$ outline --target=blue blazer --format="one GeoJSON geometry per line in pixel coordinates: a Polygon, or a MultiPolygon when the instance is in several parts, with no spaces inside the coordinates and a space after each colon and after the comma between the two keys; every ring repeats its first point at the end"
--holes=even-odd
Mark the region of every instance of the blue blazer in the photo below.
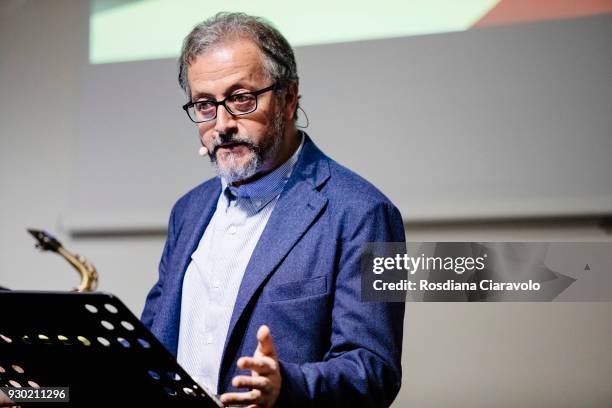
{"type": "MultiPolygon", "coordinates": [[[[252,355],[257,345],[256,333],[261,324],[268,324],[280,359],[282,386],[277,406],[298,407],[302,406],[331,407],[349,406],[381,407],[390,405],[399,391],[401,380],[401,355],[404,303],[364,302],[360,301],[360,246],[367,242],[405,242],[403,223],[399,211],[386,197],[368,182],[329,158],[305,135],[306,139],[295,167],[255,248],[242,280],[225,342],[219,376],[218,394],[234,390],[230,380],[241,372],[236,365],[238,357],[252,355]]],[[[159,279],[148,295],[141,319],[173,355],[177,354],[182,282],[191,256],[214,212],[221,188],[220,179],[214,178],[200,185],[178,200],[171,213],[167,239],[159,267],[159,279]]]]}

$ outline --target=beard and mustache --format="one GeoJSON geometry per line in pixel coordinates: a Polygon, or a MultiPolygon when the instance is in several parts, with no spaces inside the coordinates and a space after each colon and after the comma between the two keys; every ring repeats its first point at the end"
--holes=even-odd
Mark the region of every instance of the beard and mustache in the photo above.
{"type": "Polygon", "coordinates": [[[208,154],[212,164],[218,176],[224,179],[229,184],[249,179],[258,173],[264,165],[273,162],[279,153],[286,128],[286,124],[283,115],[282,109],[277,108],[272,116],[272,126],[262,143],[258,144],[253,143],[249,134],[241,135],[235,133],[229,134],[220,134],[213,142],[208,154]],[[240,144],[246,147],[249,151],[249,156],[246,163],[241,163],[237,154],[230,151],[225,153],[223,163],[219,162],[217,155],[219,147],[240,144]]]}

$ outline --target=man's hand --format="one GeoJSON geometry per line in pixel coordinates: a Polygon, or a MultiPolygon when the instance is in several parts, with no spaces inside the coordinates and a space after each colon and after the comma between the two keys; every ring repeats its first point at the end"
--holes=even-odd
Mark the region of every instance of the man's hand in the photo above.
{"type": "Polygon", "coordinates": [[[236,404],[243,405],[247,405],[251,408],[269,408],[273,407],[277,400],[281,389],[281,377],[278,359],[269,328],[263,324],[258,330],[257,334],[258,344],[253,357],[242,357],[238,359],[237,366],[242,370],[251,370],[251,376],[237,376],[232,379],[232,385],[237,388],[250,388],[252,391],[235,393],[226,393],[220,396],[223,405],[229,405],[236,404]]]}

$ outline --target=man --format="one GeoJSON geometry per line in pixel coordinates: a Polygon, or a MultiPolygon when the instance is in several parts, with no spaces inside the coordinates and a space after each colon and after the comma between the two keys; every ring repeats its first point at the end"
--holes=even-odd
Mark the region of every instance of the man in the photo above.
{"type": "Polygon", "coordinates": [[[197,187],[178,200],[170,216],[168,235],[159,270],[159,279],[147,297],[142,320],[196,380],[219,394],[224,405],[241,404],[260,407],[341,406],[377,407],[390,405],[399,390],[401,379],[400,365],[404,303],[360,302],[360,247],[367,242],[404,242],[402,216],[387,198],[366,181],[324,155],[305,133],[297,131],[295,123],[298,104],[298,78],[293,51],[282,35],[263,20],[242,14],[221,13],[195,27],[184,41],[180,63],[179,81],[190,101],[183,108],[197,125],[203,154],[208,154],[219,175],[197,187]]]}

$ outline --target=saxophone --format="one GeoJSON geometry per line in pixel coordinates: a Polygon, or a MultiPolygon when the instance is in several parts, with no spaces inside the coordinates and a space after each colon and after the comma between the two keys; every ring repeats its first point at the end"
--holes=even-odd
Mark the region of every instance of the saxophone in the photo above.
{"type": "Polygon", "coordinates": [[[28,231],[37,241],[36,247],[44,251],[48,250],[59,254],[75,268],[80,275],[81,279],[79,286],[73,289],[73,291],[80,292],[90,292],[96,289],[98,282],[98,275],[96,269],[87,259],[80,255],[71,253],[65,249],[59,241],[51,235],[44,231],[38,230],[28,229],[28,231]]]}

